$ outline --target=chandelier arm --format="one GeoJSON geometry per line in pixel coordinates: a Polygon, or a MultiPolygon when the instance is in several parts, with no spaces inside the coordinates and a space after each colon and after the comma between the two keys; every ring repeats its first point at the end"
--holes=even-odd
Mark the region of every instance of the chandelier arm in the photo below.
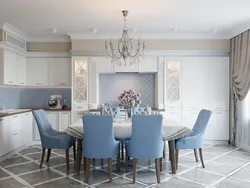
{"type": "Polygon", "coordinates": [[[108,57],[109,56],[111,59],[112,57],[112,56],[109,50],[109,48],[106,40],[105,43],[105,49],[108,57]]]}
{"type": "Polygon", "coordinates": [[[136,54],[130,54],[130,57],[134,57],[133,58],[137,57],[140,51],[140,41],[138,39],[138,47],[135,53],[136,54]]]}
{"type": "MultiPolygon", "coordinates": [[[[120,55],[116,54],[115,54],[113,45],[110,40],[111,47],[111,51],[114,59],[120,59],[122,57],[120,53],[120,55]]],[[[119,44],[120,43],[116,44],[119,45],[119,44]]]]}

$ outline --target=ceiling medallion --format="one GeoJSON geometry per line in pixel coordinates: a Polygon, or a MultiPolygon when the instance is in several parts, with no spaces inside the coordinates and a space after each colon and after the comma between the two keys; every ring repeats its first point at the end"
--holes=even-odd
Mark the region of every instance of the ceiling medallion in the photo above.
{"type": "Polygon", "coordinates": [[[122,11],[124,18],[124,26],[122,36],[120,39],[116,40],[112,40],[112,39],[105,41],[105,47],[107,55],[107,56],[111,58],[111,61],[119,65],[123,65],[132,64],[140,62],[141,58],[144,54],[145,49],[146,51],[146,46],[145,41],[141,41],[140,39],[136,40],[133,40],[133,38],[129,38],[128,31],[126,27],[126,18],[128,13],[127,9],[122,11]]]}

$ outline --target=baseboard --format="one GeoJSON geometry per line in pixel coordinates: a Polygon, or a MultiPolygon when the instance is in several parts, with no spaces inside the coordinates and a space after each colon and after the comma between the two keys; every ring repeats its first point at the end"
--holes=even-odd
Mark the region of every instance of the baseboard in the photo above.
{"type": "Polygon", "coordinates": [[[228,140],[205,140],[204,143],[206,145],[229,145],[228,142],[228,140]]]}

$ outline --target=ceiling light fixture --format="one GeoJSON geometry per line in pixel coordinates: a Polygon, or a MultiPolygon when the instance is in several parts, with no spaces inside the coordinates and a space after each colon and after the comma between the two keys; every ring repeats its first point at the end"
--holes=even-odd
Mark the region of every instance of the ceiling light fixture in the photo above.
{"type": "Polygon", "coordinates": [[[133,40],[133,38],[129,38],[128,31],[126,25],[126,18],[128,14],[128,10],[124,10],[122,11],[124,18],[124,26],[123,30],[122,37],[116,41],[114,41],[111,39],[107,41],[105,41],[105,46],[106,52],[108,57],[110,57],[112,62],[114,62],[119,65],[125,64],[124,65],[126,66],[129,62],[129,64],[133,64],[139,62],[140,62],[141,58],[144,54],[145,49],[146,51],[146,46],[145,41],[141,41],[140,39],[136,40],[133,40]]]}

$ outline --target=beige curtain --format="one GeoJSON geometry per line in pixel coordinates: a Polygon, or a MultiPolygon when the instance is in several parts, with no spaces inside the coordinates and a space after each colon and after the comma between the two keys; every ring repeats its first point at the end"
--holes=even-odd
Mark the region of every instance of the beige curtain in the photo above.
{"type": "MultiPolygon", "coordinates": [[[[230,78],[231,76],[230,83],[231,92],[230,99],[230,140],[231,144],[235,145],[236,140],[239,141],[243,130],[243,126],[247,126],[247,130],[249,125],[243,125],[241,121],[243,117],[242,114],[244,114],[244,109],[241,109],[241,105],[238,103],[243,103],[246,96],[247,96],[250,86],[250,35],[249,30],[231,39],[231,46],[230,69],[230,78]]],[[[237,145],[241,145],[239,144],[236,143],[237,145]]]]}

